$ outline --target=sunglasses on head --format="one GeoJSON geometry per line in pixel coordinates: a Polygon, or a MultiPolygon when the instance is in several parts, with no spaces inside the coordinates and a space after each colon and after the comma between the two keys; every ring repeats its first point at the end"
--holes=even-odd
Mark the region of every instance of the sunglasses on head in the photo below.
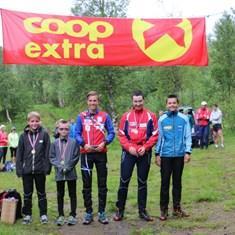
{"type": "Polygon", "coordinates": [[[70,129],[68,128],[59,128],[60,131],[66,130],[67,131],[70,129]]]}

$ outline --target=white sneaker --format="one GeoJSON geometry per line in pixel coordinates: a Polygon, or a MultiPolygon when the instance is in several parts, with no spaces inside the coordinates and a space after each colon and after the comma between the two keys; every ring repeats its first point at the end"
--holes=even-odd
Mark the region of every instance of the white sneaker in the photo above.
{"type": "Polygon", "coordinates": [[[74,216],[69,216],[67,222],[68,225],[75,225],[77,222],[77,218],[74,216]]]}
{"type": "Polygon", "coordinates": [[[47,224],[48,222],[48,220],[47,215],[42,215],[40,218],[41,225],[42,224],[47,224]]]}
{"type": "Polygon", "coordinates": [[[55,221],[56,225],[60,226],[64,225],[65,221],[64,216],[59,216],[56,221],[56,223],[55,221]]]}
{"type": "Polygon", "coordinates": [[[28,224],[32,223],[32,216],[31,215],[28,215],[24,216],[22,223],[23,224],[28,224]]]}
{"type": "Polygon", "coordinates": [[[218,148],[218,146],[219,145],[215,144],[215,148],[218,148]]]}
{"type": "Polygon", "coordinates": [[[224,148],[224,144],[221,144],[221,147],[224,148]]]}

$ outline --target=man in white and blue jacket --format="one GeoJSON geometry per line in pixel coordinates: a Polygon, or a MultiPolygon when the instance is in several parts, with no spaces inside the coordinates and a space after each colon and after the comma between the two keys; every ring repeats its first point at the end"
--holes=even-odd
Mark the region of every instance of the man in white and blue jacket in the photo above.
{"type": "Polygon", "coordinates": [[[173,215],[180,217],[184,217],[189,216],[181,209],[181,205],[182,179],[181,181],[184,165],[184,163],[190,162],[191,147],[192,143],[191,136],[191,130],[188,118],[187,116],[179,112],[178,111],[179,101],[177,95],[169,95],[166,101],[166,106],[168,111],[160,117],[158,121],[159,135],[158,141],[156,145],[156,159],[155,163],[161,168],[161,179],[160,202],[160,209],[161,211],[160,220],[166,220],[168,215],[169,194],[170,180],[172,174],[173,188],[172,192],[173,200],[173,215]]]}

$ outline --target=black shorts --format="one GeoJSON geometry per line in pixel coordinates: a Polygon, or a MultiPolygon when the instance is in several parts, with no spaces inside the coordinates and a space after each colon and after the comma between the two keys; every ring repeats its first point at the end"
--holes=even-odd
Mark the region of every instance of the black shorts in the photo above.
{"type": "Polygon", "coordinates": [[[222,130],[222,125],[220,124],[214,124],[213,127],[213,131],[215,132],[219,132],[217,131],[222,130]]]}

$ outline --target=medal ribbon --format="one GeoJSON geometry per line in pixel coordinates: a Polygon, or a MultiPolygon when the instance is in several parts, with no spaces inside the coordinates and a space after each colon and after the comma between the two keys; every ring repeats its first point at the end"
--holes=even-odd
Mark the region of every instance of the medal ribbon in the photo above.
{"type": "MultiPolygon", "coordinates": [[[[35,138],[35,140],[34,138],[32,142],[29,132],[28,134],[28,138],[31,146],[33,150],[35,150],[35,146],[38,138],[39,137],[39,133],[38,132],[35,138]]],[[[34,135],[34,134],[33,133],[33,135],[34,135]]]]}
{"type": "Polygon", "coordinates": [[[64,148],[63,149],[63,153],[62,150],[61,140],[59,140],[59,148],[61,160],[64,160],[65,158],[65,154],[68,144],[68,139],[67,142],[64,148]]]}

